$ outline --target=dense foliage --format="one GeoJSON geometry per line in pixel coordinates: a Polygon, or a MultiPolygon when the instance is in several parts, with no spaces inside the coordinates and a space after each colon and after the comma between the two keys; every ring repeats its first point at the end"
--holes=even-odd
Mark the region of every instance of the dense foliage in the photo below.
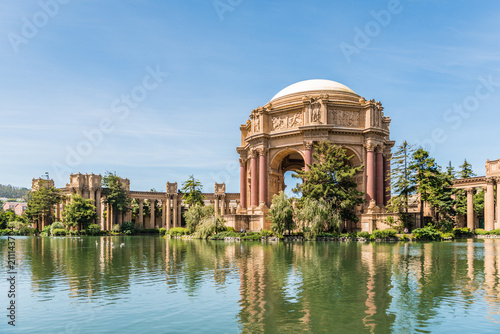
{"type": "Polygon", "coordinates": [[[357,190],[357,184],[354,179],[355,175],[363,169],[363,166],[355,167],[351,166],[351,162],[352,156],[347,156],[346,152],[342,147],[335,145],[328,141],[322,141],[315,145],[313,156],[315,161],[309,167],[308,171],[300,171],[291,176],[302,179],[302,183],[297,185],[293,192],[302,193],[302,199],[325,200],[331,209],[339,218],[342,222],[351,221],[357,222],[358,218],[355,214],[355,206],[363,203],[363,193],[357,190]]]}
{"type": "Polygon", "coordinates": [[[40,182],[36,191],[32,193],[31,199],[28,202],[27,207],[26,214],[30,221],[39,219],[43,219],[48,224],[52,223],[51,219],[54,205],[61,202],[62,196],[61,191],[53,187],[45,187],[43,183],[40,182]]]}
{"type": "Polygon", "coordinates": [[[76,227],[80,230],[84,230],[98,218],[95,207],[92,200],[83,198],[82,196],[77,195],[73,195],[71,201],[65,208],[63,212],[63,217],[65,222],[67,226],[72,227],[76,227]]]}
{"type": "Polygon", "coordinates": [[[190,206],[197,205],[203,205],[202,185],[200,181],[196,179],[191,175],[183,184],[181,191],[183,194],[183,198],[184,202],[190,206]]]}
{"type": "Polygon", "coordinates": [[[16,187],[11,185],[1,185],[0,183],[0,197],[13,198],[11,199],[17,198],[15,199],[20,198],[27,199],[27,197],[30,191],[30,189],[20,187],[16,187]]]}
{"type": "Polygon", "coordinates": [[[286,194],[282,191],[272,197],[272,203],[270,208],[268,217],[271,221],[272,225],[272,228],[277,234],[282,235],[287,231],[291,231],[295,228],[294,215],[294,210],[292,204],[292,199],[288,198],[286,194]]]}
{"type": "Polygon", "coordinates": [[[126,190],[123,187],[122,183],[122,179],[115,174],[116,173],[107,172],[105,176],[102,179],[102,185],[106,190],[106,194],[105,203],[110,204],[115,212],[123,213],[127,211],[130,207],[131,201],[126,190]]]}
{"type": "Polygon", "coordinates": [[[215,214],[214,208],[212,205],[204,206],[199,205],[195,205],[189,207],[187,211],[184,212],[184,216],[186,224],[192,234],[196,230],[203,220],[214,216],[215,214]]]}

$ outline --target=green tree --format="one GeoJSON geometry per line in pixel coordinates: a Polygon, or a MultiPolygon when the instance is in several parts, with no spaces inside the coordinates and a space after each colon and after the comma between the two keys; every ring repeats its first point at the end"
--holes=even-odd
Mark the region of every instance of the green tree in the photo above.
{"type": "Polygon", "coordinates": [[[457,173],[450,160],[449,163],[447,167],[446,168],[446,175],[447,175],[453,180],[455,180],[457,175],[457,173]]]}
{"type": "Polygon", "coordinates": [[[197,205],[204,205],[203,201],[202,188],[203,188],[201,182],[195,178],[192,174],[183,184],[181,191],[184,194],[183,197],[184,202],[190,206],[197,205]]]}
{"type": "Polygon", "coordinates": [[[364,166],[356,167],[351,166],[351,162],[352,156],[347,156],[346,151],[341,147],[335,145],[328,141],[322,141],[315,145],[313,156],[316,162],[310,165],[308,171],[300,171],[291,176],[302,179],[302,184],[298,184],[294,192],[298,193],[302,192],[302,199],[308,198],[318,200],[322,198],[330,204],[332,209],[344,223],[347,220],[357,222],[358,220],[355,214],[355,206],[363,203],[363,193],[357,190],[357,184],[353,178],[364,166]]]}
{"type": "Polygon", "coordinates": [[[0,208],[0,229],[4,229],[7,228],[7,224],[9,220],[7,213],[0,208]]]}
{"type": "MultiPolygon", "coordinates": [[[[467,215],[467,194],[465,189],[456,189],[456,209],[458,214],[465,216],[467,215]]],[[[466,159],[465,159],[463,164],[460,167],[460,171],[456,174],[461,178],[468,178],[476,176],[472,169],[472,165],[468,163],[466,159]]]]}
{"type": "Polygon", "coordinates": [[[39,220],[44,221],[46,225],[50,225],[52,222],[52,213],[54,205],[60,203],[62,198],[62,194],[60,190],[53,187],[47,187],[41,182],[38,183],[38,188],[32,195],[27,205],[26,214],[30,222],[31,221],[39,220]]]}
{"type": "Polygon", "coordinates": [[[412,155],[412,161],[409,167],[413,172],[411,177],[412,183],[417,185],[417,192],[420,197],[420,220],[422,224],[424,220],[424,215],[423,211],[425,202],[429,201],[434,190],[433,187],[437,184],[436,175],[439,171],[439,168],[434,159],[429,156],[429,153],[422,148],[418,148],[412,155]]]}
{"type": "Polygon", "coordinates": [[[413,177],[413,171],[410,167],[415,149],[405,140],[401,145],[397,147],[397,151],[393,155],[391,161],[391,184],[392,196],[387,206],[390,212],[398,212],[405,227],[411,227],[413,221],[408,213],[410,195],[415,194],[417,189],[413,177]]]}
{"type": "MultiPolygon", "coordinates": [[[[111,205],[114,213],[124,213],[130,209],[131,204],[131,200],[128,195],[127,191],[123,188],[122,179],[116,175],[116,173],[107,172],[105,176],[102,179],[102,184],[103,188],[107,188],[105,191],[106,197],[104,202],[111,205]]],[[[112,217],[112,225],[114,222],[114,217],[112,217]]]]}
{"type": "Polygon", "coordinates": [[[477,175],[473,172],[472,167],[472,165],[465,159],[463,164],[460,166],[459,177],[462,178],[467,178],[474,177],[477,175]]]}
{"type": "Polygon", "coordinates": [[[478,216],[479,219],[484,219],[484,213],[485,197],[485,193],[483,189],[481,189],[475,194],[474,195],[473,200],[473,204],[474,210],[478,216]]]}
{"type": "Polygon", "coordinates": [[[280,193],[274,195],[272,199],[272,203],[268,213],[268,217],[272,223],[272,228],[277,234],[282,235],[287,231],[291,231],[295,228],[294,215],[294,211],[291,199],[286,196],[283,191],[278,192],[280,193]]]}
{"type": "Polygon", "coordinates": [[[184,212],[184,216],[187,226],[190,230],[192,234],[205,219],[215,217],[215,213],[213,205],[203,206],[199,205],[189,206],[188,210],[184,212]]]}
{"type": "Polygon", "coordinates": [[[70,227],[76,227],[80,230],[85,230],[90,225],[98,218],[96,211],[96,208],[91,199],[86,199],[81,196],[77,195],[73,195],[71,201],[65,208],[63,215],[64,220],[66,225],[70,227]]]}
{"type": "Polygon", "coordinates": [[[303,230],[308,232],[308,239],[315,239],[316,235],[325,231],[340,231],[341,220],[329,201],[322,198],[318,199],[306,198],[299,204],[300,207],[297,213],[297,219],[303,226],[303,230]]]}

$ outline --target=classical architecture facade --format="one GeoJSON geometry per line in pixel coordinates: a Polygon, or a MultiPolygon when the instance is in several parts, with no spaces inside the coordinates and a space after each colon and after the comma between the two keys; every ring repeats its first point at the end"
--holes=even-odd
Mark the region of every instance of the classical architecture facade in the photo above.
{"type": "MultiPolygon", "coordinates": [[[[272,196],[285,189],[284,174],[288,171],[297,171],[308,167],[313,161],[313,153],[314,143],[327,140],[342,147],[352,156],[351,164],[365,167],[356,177],[358,189],[366,194],[366,203],[358,208],[358,216],[382,212],[390,197],[389,180],[391,149],[395,143],[390,138],[390,118],[384,115],[382,104],[373,100],[367,100],[342,84],[327,80],[309,80],[296,83],[282,90],[263,106],[252,111],[246,123],[241,126],[241,143],[237,150],[240,157],[240,205],[237,212],[240,217],[234,217],[235,229],[239,227],[252,229],[269,228],[269,223],[265,218],[268,209],[271,204],[272,196]]],[[[347,227],[351,229],[370,229],[359,224],[347,227]]]]}
{"type": "MultiPolygon", "coordinates": [[[[183,194],[179,192],[177,183],[166,182],[166,192],[146,192],[130,190],[130,180],[122,178],[122,188],[126,190],[129,197],[137,202],[138,211],[134,216],[131,210],[124,212],[114,212],[113,207],[106,203],[107,189],[102,187],[102,176],[97,174],[78,174],[70,174],[70,182],[64,188],[60,188],[64,196],[62,202],[53,208],[53,217],[55,221],[63,221],[63,213],[66,206],[70,203],[72,194],[77,194],[87,199],[91,199],[96,207],[98,219],[94,222],[102,227],[100,229],[110,231],[115,223],[120,225],[124,222],[130,221],[134,222],[136,228],[164,228],[168,229],[181,226],[183,208],[187,206],[183,202],[183,194]],[[148,204],[149,215],[144,215],[144,208],[146,200],[148,204]]],[[[213,204],[217,215],[235,214],[239,199],[239,193],[226,193],[225,183],[216,184],[213,193],[203,193],[206,204],[213,204]]],[[[54,187],[54,180],[32,179],[32,191],[36,191],[40,185],[47,187],[54,187]]],[[[36,227],[41,229],[49,223],[42,220],[36,223],[36,227]]]]}
{"type": "Polygon", "coordinates": [[[484,229],[488,231],[500,228],[500,159],[492,161],[487,160],[486,165],[486,175],[484,176],[474,177],[456,180],[454,184],[454,188],[459,189],[465,189],[467,193],[467,205],[466,226],[472,230],[473,230],[479,227],[478,220],[475,218],[473,202],[473,196],[478,189],[482,189],[485,193],[484,204],[484,229]]]}

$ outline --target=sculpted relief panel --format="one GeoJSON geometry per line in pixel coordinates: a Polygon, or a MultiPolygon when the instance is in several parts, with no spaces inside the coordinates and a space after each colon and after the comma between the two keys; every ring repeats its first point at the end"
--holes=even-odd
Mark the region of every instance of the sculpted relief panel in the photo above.
{"type": "Polygon", "coordinates": [[[353,127],[358,127],[362,126],[361,121],[360,114],[358,111],[330,109],[328,113],[328,119],[330,124],[342,126],[353,127]]]}
{"type": "Polygon", "coordinates": [[[272,119],[272,131],[283,130],[297,127],[303,125],[303,116],[301,112],[293,114],[278,116],[273,116],[272,119]]]}

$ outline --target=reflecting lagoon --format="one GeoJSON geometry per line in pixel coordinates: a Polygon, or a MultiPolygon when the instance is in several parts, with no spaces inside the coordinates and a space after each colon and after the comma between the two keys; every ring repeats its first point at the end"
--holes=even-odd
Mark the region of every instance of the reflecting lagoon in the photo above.
{"type": "Polygon", "coordinates": [[[449,242],[396,243],[316,242],[292,243],[232,242],[170,239],[153,236],[128,237],[76,237],[72,238],[16,237],[16,328],[9,327],[7,315],[9,283],[7,279],[7,237],[0,237],[3,277],[0,281],[1,333],[279,333],[297,333],[307,331],[315,333],[500,333],[500,239],[472,239],[449,242]]]}

